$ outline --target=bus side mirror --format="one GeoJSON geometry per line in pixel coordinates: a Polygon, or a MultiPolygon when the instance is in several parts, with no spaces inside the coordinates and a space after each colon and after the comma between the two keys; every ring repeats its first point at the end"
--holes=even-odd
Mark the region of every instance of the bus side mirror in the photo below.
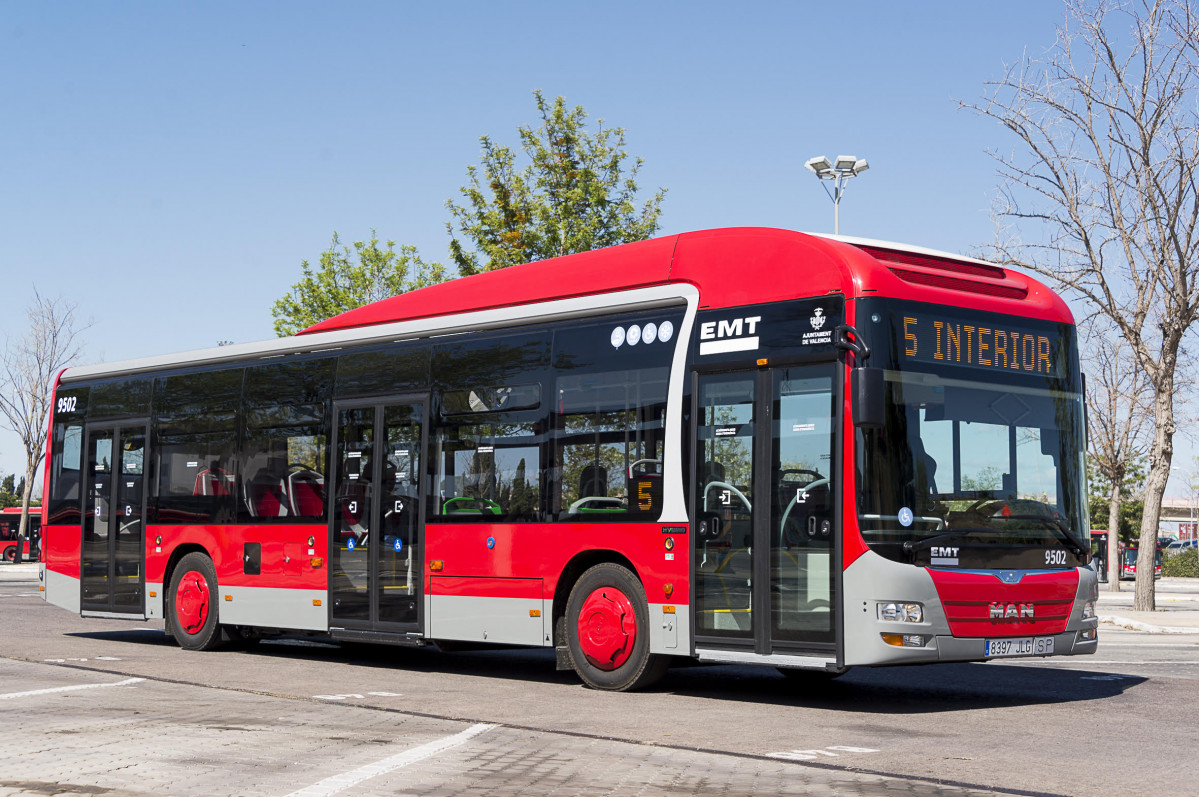
{"type": "Polygon", "coordinates": [[[885,386],[883,370],[879,368],[858,367],[851,369],[851,407],[855,427],[866,430],[881,430],[884,426],[884,396],[885,386]]]}

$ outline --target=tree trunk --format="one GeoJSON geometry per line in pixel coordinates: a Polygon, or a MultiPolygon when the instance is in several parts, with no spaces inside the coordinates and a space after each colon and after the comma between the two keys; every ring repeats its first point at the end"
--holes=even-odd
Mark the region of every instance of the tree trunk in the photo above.
{"type": "Polygon", "coordinates": [[[27,463],[22,500],[22,511],[16,543],[14,564],[22,562],[25,543],[29,536],[28,531],[29,506],[31,498],[33,481],[37,468],[36,460],[31,471],[27,463]]]}
{"type": "Polygon", "coordinates": [[[1119,532],[1120,504],[1122,496],[1122,479],[1112,479],[1111,491],[1109,496],[1108,531],[1106,562],[1108,574],[1108,591],[1121,592],[1120,578],[1121,566],[1119,559],[1119,532]]]}
{"type": "Polygon", "coordinates": [[[1174,415],[1173,406],[1173,378],[1166,378],[1165,384],[1155,385],[1154,407],[1155,413],[1155,431],[1149,454],[1149,472],[1145,490],[1145,502],[1140,529],[1134,604],[1133,609],[1137,611],[1155,611],[1155,559],[1162,501],[1169,476],[1173,452],[1174,415]]]}

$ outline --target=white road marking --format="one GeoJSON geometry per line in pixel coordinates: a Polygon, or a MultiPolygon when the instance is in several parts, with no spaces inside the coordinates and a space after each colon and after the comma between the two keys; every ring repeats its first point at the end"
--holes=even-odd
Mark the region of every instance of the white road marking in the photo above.
{"type": "Polygon", "coordinates": [[[790,760],[803,761],[815,760],[821,757],[838,757],[839,753],[865,753],[880,752],[877,749],[851,746],[835,745],[823,749],[801,750],[794,750],[781,752],[769,753],[768,757],[790,760]]]}
{"type": "Polygon", "coordinates": [[[13,693],[0,694],[0,700],[34,696],[62,692],[116,686],[124,686],[144,681],[144,678],[130,678],[119,682],[107,683],[83,684],[13,693]]]}
{"type": "Polygon", "coordinates": [[[382,775],[461,745],[473,738],[497,726],[493,724],[485,724],[479,723],[457,734],[434,741],[344,773],[332,776],[309,786],[291,793],[286,797],[329,797],[372,778],[382,775]]]}

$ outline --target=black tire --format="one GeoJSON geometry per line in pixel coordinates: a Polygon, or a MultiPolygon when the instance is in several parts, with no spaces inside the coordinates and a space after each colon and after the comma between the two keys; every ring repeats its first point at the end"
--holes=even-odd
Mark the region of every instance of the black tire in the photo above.
{"type": "Polygon", "coordinates": [[[15,562],[16,556],[16,546],[8,546],[4,551],[3,555],[5,560],[9,562],[15,562]]]}
{"type": "Polygon", "coordinates": [[[575,670],[586,685],[596,689],[611,691],[625,691],[645,688],[660,679],[669,665],[669,657],[650,653],[648,606],[643,587],[635,575],[626,568],[612,563],[601,563],[584,572],[572,589],[566,607],[567,640],[575,670]],[[619,634],[607,636],[607,647],[595,644],[596,634],[584,632],[584,639],[580,639],[581,619],[585,605],[598,625],[618,617],[624,632],[623,640],[628,640],[627,630],[635,631],[631,645],[621,646],[620,641],[612,642],[619,634]],[[595,612],[592,604],[598,601],[621,607],[614,613],[595,612]],[[607,661],[597,658],[596,653],[611,654],[611,660],[607,661]],[[627,625],[629,620],[636,621],[634,626],[627,625]]]}
{"type": "Polygon", "coordinates": [[[219,623],[218,586],[214,567],[209,557],[203,553],[193,552],[184,556],[174,570],[164,612],[167,616],[167,626],[175,640],[185,649],[206,651],[216,649],[224,640],[219,623]]]}

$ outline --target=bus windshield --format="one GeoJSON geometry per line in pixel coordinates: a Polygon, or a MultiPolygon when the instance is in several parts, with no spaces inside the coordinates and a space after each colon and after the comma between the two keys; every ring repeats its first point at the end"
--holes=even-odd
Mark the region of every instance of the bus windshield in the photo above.
{"type": "MultiPolygon", "coordinates": [[[[922,561],[915,553],[944,545],[972,550],[971,563],[955,555],[952,565],[964,566],[1041,567],[1085,563],[1090,549],[1085,487],[1083,396],[1066,373],[1036,374],[1037,360],[1030,356],[1030,369],[1013,374],[1014,368],[983,370],[965,357],[944,356],[945,362],[923,362],[913,354],[955,355],[935,334],[955,322],[934,321],[927,339],[920,337],[921,314],[906,309],[892,328],[899,345],[882,345],[885,385],[885,427],[858,431],[858,525],[867,544],[884,556],[902,561],[922,561]],[[1023,556],[998,555],[998,549],[1026,548],[1023,556]]],[[[1072,334],[1059,333],[1063,353],[1072,348],[1072,334]]],[[[1042,358],[1041,369],[1057,368],[1056,359],[1042,358]]],[[[1054,332],[1036,333],[1044,341],[1054,332]]]]}
{"type": "Polygon", "coordinates": [[[1064,541],[1064,534],[1087,548],[1082,450],[1082,396],[1059,391],[989,384],[919,373],[887,372],[886,428],[866,435],[859,494],[859,524],[867,543],[914,540],[959,531],[975,542],[1043,545],[1064,541]]]}

